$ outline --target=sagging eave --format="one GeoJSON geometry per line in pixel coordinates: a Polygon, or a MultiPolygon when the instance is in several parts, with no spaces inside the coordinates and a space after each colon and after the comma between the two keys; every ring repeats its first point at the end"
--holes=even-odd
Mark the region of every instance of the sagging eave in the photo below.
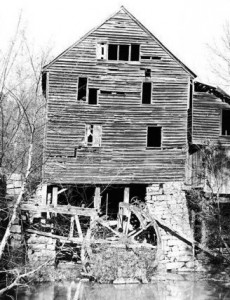
{"type": "Polygon", "coordinates": [[[96,27],[91,30],[76,42],[73,44],[59,55],[53,60],[50,63],[43,67],[43,72],[44,72],[48,71],[51,66],[60,58],[73,48],[79,44],[85,39],[92,33],[102,26],[109,20],[122,10],[124,12],[144,31],[154,40],[164,49],[171,58],[178,62],[186,73],[188,73],[191,78],[194,79],[198,76],[197,75],[183,63],[161,42],[139,21],[123,6],[120,6],[122,7],[103,22],[103,23],[96,27]]]}
{"type": "Polygon", "coordinates": [[[209,93],[213,95],[230,105],[230,95],[229,95],[223,90],[217,86],[217,87],[210,85],[206,84],[196,81],[194,83],[194,88],[195,92],[198,92],[209,93]]]}

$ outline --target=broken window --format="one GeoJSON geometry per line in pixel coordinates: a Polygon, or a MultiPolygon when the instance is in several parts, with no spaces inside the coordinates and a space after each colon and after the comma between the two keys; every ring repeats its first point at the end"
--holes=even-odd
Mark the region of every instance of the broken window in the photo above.
{"type": "Polygon", "coordinates": [[[97,59],[99,59],[103,60],[107,59],[107,44],[105,43],[101,43],[97,44],[97,59]]]}
{"type": "Polygon", "coordinates": [[[124,61],[128,61],[129,59],[129,47],[130,49],[129,45],[120,45],[119,48],[119,60],[124,61]]]}
{"type": "Polygon", "coordinates": [[[87,78],[79,77],[78,82],[78,91],[77,100],[81,100],[85,101],[86,100],[87,84],[87,78]]]}
{"type": "Polygon", "coordinates": [[[98,90],[94,88],[89,88],[88,95],[88,103],[93,105],[97,105],[98,90]]]}
{"type": "Polygon", "coordinates": [[[108,49],[108,60],[117,60],[118,58],[118,45],[112,44],[107,45],[109,46],[108,49]]]}
{"type": "Polygon", "coordinates": [[[230,110],[222,110],[222,135],[229,136],[230,136],[230,110]]]}
{"type": "Polygon", "coordinates": [[[95,125],[87,124],[86,126],[85,141],[87,146],[90,147],[100,147],[101,145],[102,125],[95,125]]]}
{"type": "Polygon", "coordinates": [[[145,77],[151,77],[151,69],[145,69],[145,77]]]}
{"type": "Polygon", "coordinates": [[[139,61],[140,47],[140,45],[136,44],[132,44],[131,47],[131,61],[139,61]]]}
{"type": "Polygon", "coordinates": [[[150,82],[143,82],[142,89],[142,103],[145,104],[151,104],[152,87],[152,83],[150,82]]]}
{"type": "Polygon", "coordinates": [[[152,147],[159,148],[161,147],[162,133],[161,135],[162,129],[162,127],[156,126],[148,126],[147,129],[147,147],[152,147]]]}

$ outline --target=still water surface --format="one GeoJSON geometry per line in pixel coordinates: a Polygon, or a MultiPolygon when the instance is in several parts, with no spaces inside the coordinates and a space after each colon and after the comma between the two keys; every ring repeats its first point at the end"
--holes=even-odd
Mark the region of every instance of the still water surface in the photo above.
{"type": "Polygon", "coordinates": [[[218,299],[225,300],[230,299],[230,287],[225,287],[221,284],[217,282],[199,281],[159,281],[154,283],[143,285],[139,284],[127,285],[103,285],[88,283],[81,283],[69,282],[54,284],[42,284],[30,289],[18,290],[14,298],[5,297],[0,299],[35,300],[124,300],[168,300],[207,300],[218,299]]]}

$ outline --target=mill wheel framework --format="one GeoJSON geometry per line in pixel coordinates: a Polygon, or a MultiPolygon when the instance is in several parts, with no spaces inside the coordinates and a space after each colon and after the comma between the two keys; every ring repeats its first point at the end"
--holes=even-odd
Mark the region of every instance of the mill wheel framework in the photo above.
{"type": "Polygon", "coordinates": [[[90,265],[92,262],[93,253],[99,244],[109,247],[122,248],[141,248],[143,247],[149,250],[159,248],[160,242],[160,236],[158,226],[155,220],[148,211],[147,207],[143,204],[131,204],[120,202],[117,216],[117,220],[110,221],[104,216],[96,218],[92,221],[90,226],[88,229],[83,241],[81,249],[81,261],[86,272],[87,270],[86,265],[90,265]]]}

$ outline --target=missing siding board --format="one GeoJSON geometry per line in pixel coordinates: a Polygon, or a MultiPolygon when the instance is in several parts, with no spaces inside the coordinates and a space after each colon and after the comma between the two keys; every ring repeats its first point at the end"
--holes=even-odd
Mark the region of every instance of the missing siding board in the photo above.
{"type": "Polygon", "coordinates": [[[141,60],[161,60],[162,58],[158,56],[141,56],[141,60]]]}
{"type": "Polygon", "coordinates": [[[79,77],[78,82],[78,91],[77,100],[81,100],[86,101],[87,84],[87,78],[79,77]]]}
{"type": "Polygon", "coordinates": [[[129,50],[130,46],[128,45],[120,45],[119,48],[119,60],[124,61],[128,61],[129,59],[129,50]]]}
{"type": "Polygon", "coordinates": [[[96,125],[86,124],[85,131],[85,144],[89,147],[100,147],[101,145],[102,125],[96,125]]]}
{"type": "Polygon", "coordinates": [[[142,104],[151,104],[152,88],[152,82],[143,82],[142,87],[142,104]]]}
{"type": "Polygon", "coordinates": [[[140,45],[136,44],[132,44],[131,47],[131,61],[139,61],[140,49],[140,45]]]}
{"type": "Polygon", "coordinates": [[[222,123],[221,134],[225,136],[230,136],[230,110],[222,110],[222,123]]]}
{"type": "Polygon", "coordinates": [[[108,47],[108,60],[117,60],[118,58],[118,45],[113,44],[109,44],[108,47]]]}
{"type": "Polygon", "coordinates": [[[162,127],[154,126],[148,126],[147,129],[147,148],[161,148],[162,132],[162,127]]]}
{"type": "Polygon", "coordinates": [[[88,103],[93,105],[97,105],[98,99],[98,90],[94,88],[90,88],[88,92],[88,103]]]}
{"type": "Polygon", "coordinates": [[[141,56],[141,59],[144,60],[150,60],[151,58],[151,56],[141,56]]]}
{"type": "Polygon", "coordinates": [[[108,91],[102,90],[99,92],[102,94],[109,95],[107,94],[112,94],[112,91],[108,91]]]}

